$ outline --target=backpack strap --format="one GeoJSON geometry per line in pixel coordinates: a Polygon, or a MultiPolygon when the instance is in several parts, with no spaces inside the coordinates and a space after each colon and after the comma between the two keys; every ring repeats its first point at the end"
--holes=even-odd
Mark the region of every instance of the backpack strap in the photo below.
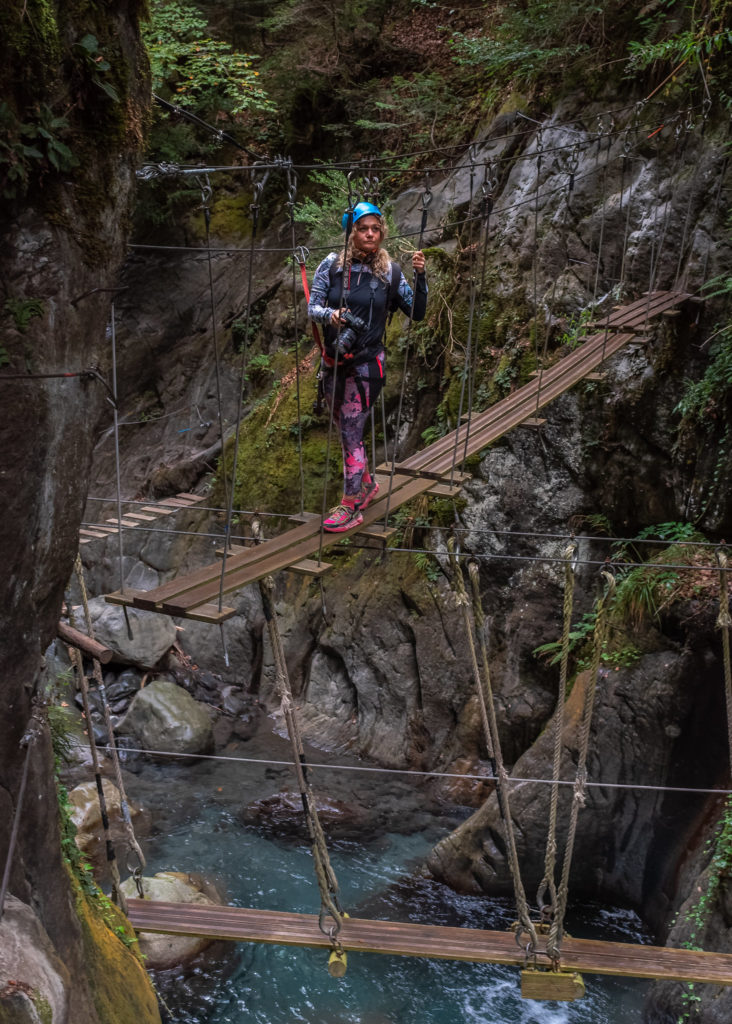
{"type": "Polygon", "coordinates": [[[391,260],[391,272],[389,288],[388,308],[391,315],[396,310],[401,276],[401,268],[398,262],[391,260]]]}

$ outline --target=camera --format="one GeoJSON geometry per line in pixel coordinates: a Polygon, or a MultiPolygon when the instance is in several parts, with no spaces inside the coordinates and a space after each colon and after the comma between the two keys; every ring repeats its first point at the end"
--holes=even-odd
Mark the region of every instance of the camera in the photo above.
{"type": "Polygon", "coordinates": [[[347,310],[341,312],[341,317],[347,326],[341,330],[338,340],[338,350],[341,357],[347,358],[352,357],[361,337],[367,326],[364,320],[347,310]]]}

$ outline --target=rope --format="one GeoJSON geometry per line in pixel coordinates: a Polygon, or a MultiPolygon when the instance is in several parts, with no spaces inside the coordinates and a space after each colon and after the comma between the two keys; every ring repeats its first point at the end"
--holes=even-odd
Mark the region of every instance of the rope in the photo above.
{"type": "MultiPolygon", "coordinates": [[[[417,270],[413,274],[412,290],[413,288],[412,300],[404,344],[405,349],[394,439],[384,519],[384,529],[388,528],[388,522],[395,472],[404,395],[406,386],[410,340],[417,292],[417,270]]],[[[417,250],[421,250],[428,217],[428,208],[432,201],[433,195],[430,188],[429,175],[426,173],[421,202],[421,221],[417,246],[417,250]]]]}
{"type": "Polygon", "coordinates": [[[727,577],[728,561],[726,549],[723,547],[717,550],[717,559],[719,567],[719,604],[720,608],[716,625],[722,630],[723,661],[725,686],[728,739],[731,773],[732,771],[732,664],[730,654],[730,630],[732,626],[732,619],[729,608],[729,591],[727,577]]]}
{"type": "Polygon", "coordinates": [[[560,949],[567,904],[569,874],[573,853],[579,811],[586,803],[587,761],[593,710],[601,657],[607,635],[608,611],[614,596],[616,581],[612,574],[603,572],[607,585],[605,593],[598,604],[596,621],[593,636],[593,654],[584,696],[577,765],[562,873],[557,895],[556,908],[551,924],[547,941],[547,953],[557,965],[560,958],[560,949]]]}
{"type": "Polygon", "coordinates": [[[209,131],[220,143],[227,142],[241,151],[246,153],[256,161],[261,161],[261,157],[227,133],[211,125],[193,113],[175,104],[168,102],[153,92],[152,97],[158,105],[169,112],[209,131]]]}
{"type": "Polygon", "coordinates": [[[0,884],[0,922],[3,916],[5,907],[5,899],[10,879],[10,874],[19,830],[19,826],[25,794],[32,750],[40,736],[43,728],[43,714],[45,707],[43,702],[37,699],[33,703],[31,715],[28,726],[20,741],[20,746],[26,750],[10,836],[2,880],[0,884]]]}
{"type": "MultiPolygon", "coordinates": [[[[98,753],[91,717],[87,679],[84,671],[83,660],[80,650],[73,647],[69,649],[72,662],[76,670],[79,689],[81,693],[94,774],[105,843],[106,857],[111,877],[111,893],[113,901],[126,913],[126,900],[121,889],[121,881],[111,834],[106,798],[104,792],[98,753]]],[[[73,627],[73,614],[69,604],[69,619],[73,627]]]]}
{"type": "MultiPolygon", "coordinates": [[[[326,770],[411,776],[422,778],[457,779],[485,782],[491,781],[491,777],[482,774],[447,772],[410,769],[391,769],[360,764],[352,765],[332,763],[308,762],[308,770],[326,770]]],[[[680,793],[698,796],[732,796],[732,789],[652,785],[639,783],[617,783],[609,781],[588,781],[585,787],[623,791],[662,793],[680,793]]],[[[294,767],[294,762],[282,760],[239,757],[227,755],[212,755],[196,754],[197,759],[253,765],[263,767],[277,766],[282,767],[294,767]]],[[[125,747],[126,752],[165,758],[190,758],[190,754],[144,748],[125,747]]],[[[531,784],[553,786],[556,780],[530,776],[517,777],[508,775],[504,781],[518,785],[531,784]]],[[[559,786],[574,787],[575,781],[559,780],[559,786]]],[[[81,750],[87,749],[84,744],[72,743],[72,747],[81,750]]]]}
{"type": "MultiPolygon", "coordinates": [[[[470,416],[472,404],[472,341],[476,299],[475,264],[475,250],[473,244],[473,232],[474,220],[471,218],[468,239],[468,245],[470,253],[469,270],[470,289],[468,329],[464,363],[461,384],[453,454],[450,476],[450,486],[453,484],[460,430],[463,413],[466,384],[468,384],[468,416],[470,416]]],[[[468,211],[472,210],[474,199],[475,153],[474,146],[469,149],[471,165],[469,187],[468,211]]],[[[469,435],[469,422],[466,427],[466,445],[469,435]]]]}
{"type": "MultiPolygon", "coordinates": [[[[528,956],[536,949],[538,938],[530,913],[521,877],[508,793],[506,786],[508,779],[502,756],[486,652],[482,645],[485,696],[478,665],[465,587],[461,568],[457,560],[452,539],[448,544],[453,570],[453,585],[457,603],[462,609],[475,680],[481,707],[481,713],[489,755],[495,759],[497,794],[508,854],[509,868],[513,883],[519,921],[516,936],[517,943],[522,946],[521,937],[525,932],[529,937],[527,952],[528,956]]],[[[474,600],[475,629],[479,636],[483,635],[484,619],[477,582],[477,567],[471,570],[474,600]]]]}
{"type": "MultiPolygon", "coordinates": [[[[330,938],[334,951],[342,955],[343,951],[338,940],[344,914],[340,904],[338,883],[329,859],[325,837],[318,815],[316,802],[307,775],[307,768],[300,730],[293,701],[285,655],[273,601],[274,581],[271,575],[259,581],[259,588],[274,658],[277,690],[293,753],[295,772],[299,787],[307,826],[311,841],[315,872],[321,901],[321,910],[319,924],[321,931],[330,938]],[[326,920],[329,916],[332,923],[327,925],[326,920]]],[[[259,522],[255,520],[252,526],[259,544],[262,540],[259,522]]]]}
{"type": "MultiPolygon", "coordinates": [[[[304,493],[305,485],[302,437],[301,393],[301,376],[299,352],[298,300],[297,289],[297,259],[294,255],[291,260],[292,276],[293,323],[296,376],[296,402],[297,414],[299,475],[300,489],[300,515],[304,513],[304,493]]],[[[295,201],[297,190],[297,175],[291,168],[287,168],[287,185],[288,191],[287,206],[289,213],[291,232],[291,239],[293,254],[296,252],[295,201]]],[[[308,280],[303,276],[304,284],[308,280]]]]}
{"type": "Polygon", "coordinates": [[[539,374],[536,401],[536,410],[538,414],[540,406],[541,382],[541,374],[539,353],[538,292],[538,224],[539,202],[539,190],[543,150],[542,131],[540,127],[536,135],[536,184],[534,202],[534,234],[533,257],[533,294],[534,316],[534,336],[533,340],[535,360],[539,374]]]}
{"type": "Polygon", "coordinates": [[[595,275],[592,296],[593,303],[596,301],[599,281],[606,215],[607,195],[607,177],[608,159],[611,143],[611,135],[614,128],[614,121],[611,117],[610,125],[606,134],[605,129],[605,121],[598,117],[598,135],[597,144],[599,153],[601,146],[602,138],[607,134],[606,158],[603,166],[602,181],[602,198],[600,230],[598,240],[597,257],[595,269],[595,275]]]}
{"type": "Polygon", "coordinates": [[[225,502],[227,509],[229,505],[229,486],[224,456],[224,423],[222,399],[220,356],[217,340],[216,319],[216,306],[213,279],[212,262],[212,254],[210,242],[210,223],[211,215],[209,204],[212,197],[212,190],[207,173],[198,179],[201,190],[201,207],[204,213],[206,236],[206,246],[211,314],[213,351],[214,355],[218,418],[222,452],[222,478],[225,502]]]}
{"type": "Polygon", "coordinates": [[[577,546],[572,542],[566,548],[563,556],[565,567],[563,613],[563,625],[560,666],[556,709],[554,719],[553,769],[552,775],[554,782],[551,793],[549,821],[545,854],[545,871],[537,892],[537,902],[544,920],[555,915],[557,903],[557,893],[555,881],[555,873],[557,849],[557,817],[559,788],[557,784],[560,777],[565,704],[572,615],[574,583],[574,571],[573,560],[577,546]],[[549,904],[545,903],[548,890],[549,904]]]}
{"type": "MultiPolygon", "coordinates": [[[[248,153],[263,170],[274,170],[280,168],[284,162],[282,156],[268,162],[249,150],[232,137],[180,107],[154,96],[156,102],[170,111],[191,121],[206,129],[219,141],[228,141],[237,148],[248,153]]],[[[199,168],[162,163],[145,165],[137,175],[146,181],[162,175],[177,173],[248,172],[250,167],[240,164],[233,164],[199,168]]],[[[464,150],[470,143],[457,143],[451,145],[395,154],[394,161],[402,161],[408,158],[450,153],[457,149],[464,150]]],[[[402,173],[404,169],[401,163],[377,164],[369,157],[360,164],[369,174],[382,173],[402,173]]],[[[353,163],[335,162],[315,164],[291,164],[298,171],[347,170],[353,163]]],[[[645,106],[688,61],[688,56],[648,95],[641,102],[645,106]]],[[[491,141],[496,142],[533,135],[535,128],[492,136],[491,141]]],[[[446,165],[423,168],[433,173],[466,169],[468,165],[457,163],[450,163],[446,165]]],[[[624,114],[635,106],[632,102],[603,112],[598,116],[606,118],[624,114]]],[[[576,127],[577,118],[566,121],[558,121],[551,123],[554,129],[564,128],[570,132],[581,133],[576,127]]],[[[521,114],[515,115],[535,125],[543,123],[521,114]]],[[[556,147],[545,152],[558,152],[572,147],[568,144],[556,147]]],[[[506,159],[518,160],[526,159],[525,155],[519,154],[506,159]]],[[[666,108],[661,101],[657,101],[661,116],[666,108]]],[[[471,140],[473,144],[479,144],[484,140],[471,140]]],[[[655,127],[654,123],[648,123],[647,128],[655,127]]]]}
{"type": "MultiPolygon", "coordinates": [[[[334,359],[332,369],[332,388],[331,399],[329,403],[329,414],[325,466],[321,507],[321,519],[317,560],[320,567],[322,561],[322,554],[325,537],[324,522],[326,517],[327,503],[327,496],[330,473],[330,457],[337,390],[337,377],[339,357],[339,343],[342,326],[339,317],[334,348],[334,359]]],[[[343,307],[345,294],[346,282],[348,245],[353,227],[354,203],[353,183],[352,182],[356,170],[352,170],[347,173],[348,196],[348,206],[346,212],[346,226],[343,247],[342,269],[338,307],[339,312],[343,307]]],[[[321,363],[321,373],[323,368],[321,363]]]]}
{"type": "MultiPolygon", "coordinates": [[[[128,862],[127,866],[134,878],[140,898],[144,898],[141,877],[146,861],[135,835],[121,769],[109,704],[100,663],[97,658],[92,658],[93,674],[102,702],[108,737],[107,750],[111,755],[116,782],[120,795],[120,806],[124,829],[129,849],[137,858],[138,864],[132,868],[128,862]]],[[[81,594],[87,633],[90,639],[94,639],[94,634],[81,557],[77,554],[74,568],[81,594]]],[[[75,650],[80,680],[82,684],[82,695],[85,700],[85,708],[90,744],[93,738],[93,729],[88,707],[87,685],[80,651],[75,650]]],[[[101,780],[98,774],[98,765],[95,763],[95,772],[98,777],[97,786],[101,793],[101,780]]]]}
{"type": "MultiPolygon", "coordinates": [[[[261,196],[268,176],[268,172],[258,181],[256,177],[256,168],[252,172],[253,186],[253,200],[250,206],[252,225],[249,254],[246,309],[240,367],[237,412],[230,498],[227,513],[219,589],[218,606],[220,612],[223,606],[224,584],[233,518],[233,507],[236,488],[239,451],[247,357],[247,347],[251,310],[251,303],[253,276],[254,246],[257,230],[261,196]]],[[[225,454],[222,450],[222,462],[225,458],[225,454]]],[[[228,657],[225,662],[228,666],[228,657]]]]}

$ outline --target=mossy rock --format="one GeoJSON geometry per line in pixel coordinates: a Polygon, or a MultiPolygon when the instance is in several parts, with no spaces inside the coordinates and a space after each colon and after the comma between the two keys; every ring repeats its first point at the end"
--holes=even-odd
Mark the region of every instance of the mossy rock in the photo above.
{"type": "Polygon", "coordinates": [[[99,1020],[107,1024],[161,1024],[157,1000],[152,984],[140,960],[135,933],[124,914],[104,898],[103,904],[85,896],[76,882],[72,882],[76,890],[76,911],[81,926],[85,970],[99,1020]]]}
{"type": "MultiPolygon", "coordinates": [[[[290,370],[272,388],[267,396],[259,400],[242,423],[240,434],[235,491],[235,507],[293,515],[300,508],[300,469],[298,447],[297,383],[290,357],[290,370]]],[[[321,512],[325,475],[328,422],[314,420],[311,409],[316,397],[316,371],[314,366],[300,374],[300,396],[305,510],[321,512]]],[[[342,487],[341,449],[335,428],[331,437],[330,448],[327,504],[336,504],[342,487]]],[[[223,463],[228,481],[232,478],[234,443],[233,437],[226,445],[223,463]]],[[[223,469],[220,461],[217,474],[217,494],[223,495],[223,469]]]]}

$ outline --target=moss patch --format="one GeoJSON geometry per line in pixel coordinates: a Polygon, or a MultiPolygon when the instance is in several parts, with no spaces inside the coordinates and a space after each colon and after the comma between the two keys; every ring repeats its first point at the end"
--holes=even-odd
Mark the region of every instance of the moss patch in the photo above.
{"type": "MultiPolygon", "coordinates": [[[[300,478],[298,448],[297,384],[290,356],[290,369],[254,407],[241,425],[235,492],[235,507],[293,514],[300,507],[300,478]]],[[[317,388],[315,368],[303,370],[300,377],[303,467],[304,471],[304,502],[306,510],[320,513],[325,473],[328,424],[314,419],[311,412],[317,388]]],[[[342,484],[341,451],[337,434],[334,429],[331,438],[328,504],[335,504],[340,496],[342,484]]],[[[224,454],[227,479],[231,480],[234,454],[234,440],[230,439],[224,454]]],[[[217,491],[220,498],[223,494],[223,470],[220,462],[217,477],[217,491]]]]}
{"type": "Polygon", "coordinates": [[[107,1024],[160,1024],[160,1016],[155,992],[140,959],[135,934],[127,919],[117,907],[106,901],[100,905],[86,896],[72,876],[72,882],[76,895],[76,910],[81,926],[86,974],[99,1018],[107,1024]]]}

